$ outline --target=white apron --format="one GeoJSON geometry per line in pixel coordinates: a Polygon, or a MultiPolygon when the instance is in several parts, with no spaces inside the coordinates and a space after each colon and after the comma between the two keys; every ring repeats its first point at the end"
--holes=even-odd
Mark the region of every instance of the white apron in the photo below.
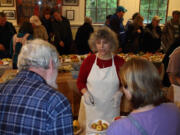
{"type": "Polygon", "coordinates": [[[119,92],[119,79],[117,75],[116,68],[114,62],[114,58],[112,55],[112,65],[111,67],[103,68],[99,68],[99,66],[97,64],[97,55],[96,58],[91,70],[87,79],[87,88],[89,91],[93,96],[95,105],[94,106],[90,105],[88,105],[84,102],[84,98],[82,95],[80,109],[79,114],[79,118],[78,118],[80,125],[83,129],[86,128],[86,132],[88,132],[88,124],[92,121],[97,119],[101,119],[106,120],[110,122],[112,122],[113,118],[120,115],[120,106],[121,94],[118,101],[113,99],[113,97],[118,90],[119,92]]]}

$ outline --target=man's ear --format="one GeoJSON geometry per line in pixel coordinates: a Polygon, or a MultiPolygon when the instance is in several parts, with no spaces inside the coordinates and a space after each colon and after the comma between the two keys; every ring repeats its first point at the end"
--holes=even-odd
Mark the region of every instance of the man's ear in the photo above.
{"type": "Polygon", "coordinates": [[[49,64],[49,70],[51,70],[52,71],[54,67],[54,65],[52,59],[50,59],[49,64]]]}

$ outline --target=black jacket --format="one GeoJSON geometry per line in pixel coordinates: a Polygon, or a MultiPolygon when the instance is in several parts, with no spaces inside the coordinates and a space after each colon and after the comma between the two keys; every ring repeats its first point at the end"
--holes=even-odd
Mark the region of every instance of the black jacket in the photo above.
{"type": "Polygon", "coordinates": [[[75,41],[78,51],[79,54],[86,54],[90,52],[91,51],[89,47],[88,40],[90,36],[90,34],[94,31],[92,25],[88,23],[84,23],[83,25],[79,27],[77,32],[76,35],[75,41]]]}
{"type": "Polygon", "coordinates": [[[71,47],[72,43],[72,34],[69,20],[64,17],[62,17],[62,21],[58,21],[54,20],[52,24],[53,32],[55,36],[54,43],[57,49],[60,54],[69,54],[70,52],[71,47]],[[61,47],[59,44],[60,41],[63,41],[64,43],[64,47],[61,47]]]}
{"type": "Polygon", "coordinates": [[[126,33],[126,44],[124,50],[124,52],[127,52],[125,53],[130,52],[137,53],[141,51],[143,47],[142,47],[144,32],[144,30],[142,26],[139,26],[133,23],[131,24],[130,24],[126,33]],[[137,32],[138,29],[142,32],[140,33],[137,32]]]}
{"type": "Polygon", "coordinates": [[[49,34],[53,32],[52,27],[52,23],[51,19],[48,20],[43,17],[41,20],[42,24],[46,29],[49,37],[49,41],[50,41],[50,37],[51,35],[49,34]]]}
{"type": "Polygon", "coordinates": [[[6,50],[5,51],[1,51],[0,54],[1,59],[3,57],[10,57],[10,43],[13,36],[16,32],[16,31],[13,25],[11,24],[13,23],[7,22],[6,22],[5,26],[1,27],[3,26],[0,26],[0,44],[3,44],[6,50]]]}
{"type": "Polygon", "coordinates": [[[163,80],[163,85],[167,87],[171,86],[170,85],[170,82],[168,77],[168,73],[166,72],[168,65],[169,61],[169,57],[174,50],[178,47],[180,46],[180,39],[179,39],[175,41],[170,47],[166,53],[164,57],[162,63],[163,61],[165,72],[163,80]]]}
{"type": "Polygon", "coordinates": [[[153,31],[153,27],[152,23],[150,24],[149,24],[146,26],[143,40],[143,51],[146,52],[150,52],[154,53],[155,52],[160,48],[161,44],[161,36],[162,32],[160,26],[157,26],[155,29],[158,36],[158,37],[154,35],[153,31]]]}

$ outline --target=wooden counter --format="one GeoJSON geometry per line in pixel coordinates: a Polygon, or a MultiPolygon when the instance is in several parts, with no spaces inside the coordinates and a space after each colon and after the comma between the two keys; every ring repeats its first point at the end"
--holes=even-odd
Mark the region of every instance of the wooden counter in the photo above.
{"type": "MultiPolygon", "coordinates": [[[[60,92],[65,96],[67,97],[70,103],[72,108],[72,112],[74,117],[77,117],[79,112],[80,100],[81,96],[79,92],[78,91],[76,84],[76,79],[73,79],[71,73],[72,72],[67,72],[63,73],[59,73],[57,78],[58,90],[60,92]]],[[[7,69],[4,73],[0,79],[0,83],[2,83],[6,81],[7,80],[11,79],[17,74],[17,70],[7,69]]]]}
{"type": "Polygon", "coordinates": [[[58,88],[58,90],[66,96],[69,100],[71,104],[72,108],[73,115],[76,117],[78,116],[80,103],[81,96],[78,90],[76,83],[76,79],[72,78],[71,72],[66,72],[64,73],[59,73],[57,80],[58,88]]]}

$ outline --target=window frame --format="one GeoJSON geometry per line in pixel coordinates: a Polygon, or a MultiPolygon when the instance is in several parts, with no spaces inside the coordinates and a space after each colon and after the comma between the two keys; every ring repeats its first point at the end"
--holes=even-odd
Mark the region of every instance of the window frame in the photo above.
{"type": "MultiPolygon", "coordinates": [[[[169,0],[167,0],[167,7],[166,11],[165,22],[163,23],[160,22],[160,24],[165,24],[167,22],[168,14],[169,4],[169,0]]],[[[149,24],[149,12],[153,10],[150,10],[150,1],[152,0],[147,0],[149,1],[148,14],[148,22],[142,22],[145,24],[149,24]]],[[[139,7],[139,14],[141,10],[141,4],[142,0],[140,0],[139,7]]],[[[159,3],[160,0],[158,0],[158,5],[160,5],[160,1],[159,3]]],[[[157,10],[157,14],[159,11],[160,10],[157,10]]],[[[150,21],[151,23],[151,20],[150,21]]]]}
{"type": "MultiPolygon", "coordinates": [[[[97,5],[96,3],[96,8],[91,8],[96,10],[96,22],[93,22],[93,24],[95,24],[99,25],[104,24],[105,20],[104,21],[103,23],[97,22],[97,8],[98,10],[97,5]]],[[[84,18],[86,15],[86,13],[87,9],[86,11],[87,7],[86,9],[87,0],[85,0],[85,7],[84,18]]],[[[119,0],[116,0],[116,8],[117,8],[119,4],[119,0]]],[[[106,14],[107,12],[108,7],[107,9],[107,3],[106,6],[106,14]]],[[[95,1],[97,2],[98,0],[95,1]]],[[[101,9],[103,9],[102,7],[101,9]]],[[[90,9],[90,8],[89,7],[89,9],[90,9]]],[[[90,16],[89,15],[89,17],[90,17],[90,16]]]]}

